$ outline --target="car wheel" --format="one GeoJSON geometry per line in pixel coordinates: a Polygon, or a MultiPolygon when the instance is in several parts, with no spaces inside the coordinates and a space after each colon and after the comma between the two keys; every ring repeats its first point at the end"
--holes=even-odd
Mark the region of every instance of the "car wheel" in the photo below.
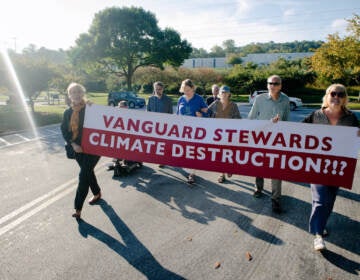
{"type": "Polygon", "coordinates": [[[109,105],[110,106],[111,106],[115,107],[115,103],[114,102],[110,102],[109,105]]]}
{"type": "Polygon", "coordinates": [[[294,102],[290,102],[290,110],[293,111],[296,109],[296,106],[294,102]]]}
{"type": "Polygon", "coordinates": [[[129,108],[135,108],[135,103],[133,102],[129,102],[129,108]]]}

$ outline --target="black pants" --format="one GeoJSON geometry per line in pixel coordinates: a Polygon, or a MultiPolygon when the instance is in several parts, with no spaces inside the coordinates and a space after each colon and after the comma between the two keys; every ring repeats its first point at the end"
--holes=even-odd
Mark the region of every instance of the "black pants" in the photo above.
{"type": "Polygon", "coordinates": [[[100,158],[100,156],[92,155],[81,153],[76,153],[76,160],[80,167],[79,180],[74,203],[76,210],[81,210],[82,208],[90,187],[91,191],[95,195],[99,194],[100,190],[94,171],[94,169],[100,158]]]}

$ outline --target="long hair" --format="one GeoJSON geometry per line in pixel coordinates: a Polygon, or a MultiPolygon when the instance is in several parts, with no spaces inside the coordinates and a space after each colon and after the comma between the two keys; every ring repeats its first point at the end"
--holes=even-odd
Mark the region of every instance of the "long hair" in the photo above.
{"type": "Polygon", "coordinates": [[[329,94],[331,94],[332,91],[340,91],[345,93],[344,100],[342,107],[343,110],[347,110],[348,98],[347,92],[345,86],[341,84],[331,84],[326,90],[326,92],[322,99],[323,101],[321,107],[323,109],[329,107],[328,98],[327,98],[329,94]]]}

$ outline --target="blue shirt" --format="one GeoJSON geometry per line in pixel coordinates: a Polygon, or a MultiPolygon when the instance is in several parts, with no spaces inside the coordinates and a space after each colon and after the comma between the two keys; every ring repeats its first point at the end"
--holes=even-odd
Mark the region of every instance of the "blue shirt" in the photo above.
{"type": "MultiPolygon", "coordinates": [[[[184,95],[179,98],[178,101],[177,106],[177,110],[176,114],[178,115],[191,116],[196,116],[196,112],[201,112],[202,107],[203,108],[207,108],[207,106],[205,102],[201,96],[197,94],[193,94],[195,95],[189,100],[186,99],[184,95]]],[[[207,114],[203,113],[202,112],[203,116],[207,116],[207,114]]]]}

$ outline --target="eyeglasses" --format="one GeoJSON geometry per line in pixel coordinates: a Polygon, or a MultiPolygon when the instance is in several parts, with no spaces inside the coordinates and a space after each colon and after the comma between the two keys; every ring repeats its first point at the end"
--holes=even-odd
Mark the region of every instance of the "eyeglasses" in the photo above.
{"type": "Polygon", "coordinates": [[[331,92],[330,95],[331,93],[331,97],[335,97],[336,96],[340,98],[346,97],[345,96],[345,92],[331,92]]]}
{"type": "Polygon", "coordinates": [[[278,82],[267,82],[268,85],[272,85],[277,86],[281,84],[278,82]]]}

